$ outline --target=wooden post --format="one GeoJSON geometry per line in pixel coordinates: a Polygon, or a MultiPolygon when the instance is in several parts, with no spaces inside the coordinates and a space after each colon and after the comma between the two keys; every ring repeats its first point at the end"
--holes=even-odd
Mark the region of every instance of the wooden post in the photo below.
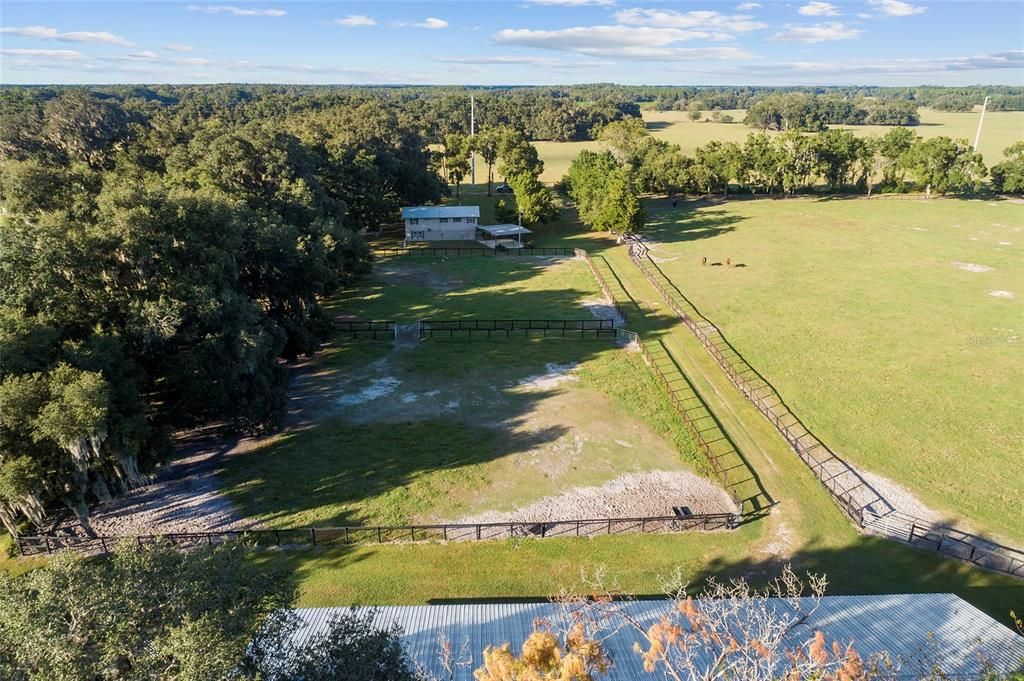
{"type": "Polygon", "coordinates": [[[344,529],[344,540],[346,544],[350,544],[349,528],[346,526],[344,529]]]}
{"type": "Polygon", "coordinates": [[[51,554],[51,550],[50,541],[48,536],[44,536],[45,545],[46,549],[48,555],[51,554]]]}
{"type": "Polygon", "coordinates": [[[379,543],[383,543],[382,536],[382,529],[379,525],[377,528],[378,540],[379,543]]]}
{"type": "Polygon", "coordinates": [[[311,527],[310,532],[312,543],[314,546],[318,543],[316,541],[315,528],[311,527]]]}

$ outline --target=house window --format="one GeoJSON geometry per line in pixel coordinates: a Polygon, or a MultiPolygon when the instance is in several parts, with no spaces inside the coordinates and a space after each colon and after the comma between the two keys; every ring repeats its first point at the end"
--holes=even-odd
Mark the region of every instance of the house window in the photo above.
{"type": "Polygon", "coordinates": [[[423,240],[425,235],[423,231],[412,231],[409,235],[410,240],[423,240]]]}
{"type": "Polygon", "coordinates": [[[408,220],[409,225],[417,225],[419,224],[419,220],[415,218],[413,218],[408,220]]]}
{"type": "Polygon", "coordinates": [[[451,220],[455,223],[460,223],[462,222],[462,218],[458,217],[456,217],[451,220]]]}
{"type": "Polygon", "coordinates": [[[477,218],[473,217],[470,217],[466,218],[467,223],[469,223],[473,224],[477,223],[477,218]]]}
{"type": "Polygon", "coordinates": [[[439,222],[443,224],[445,223],[448,223],[448,218],[441,218],[440,217],[439,222]]]}

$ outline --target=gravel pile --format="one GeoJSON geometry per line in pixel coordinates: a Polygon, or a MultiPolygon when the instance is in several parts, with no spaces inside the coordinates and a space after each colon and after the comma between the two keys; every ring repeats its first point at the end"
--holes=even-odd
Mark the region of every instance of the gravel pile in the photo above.
{"type": "Polygon", "coordinates": [[[485,523],[549,521],[575,519],[633,518],[673,515],[673,506],[688,506],[693,513],[718,513],[735,512],[735,507],[725,491],[710,481],[689,472],[654,471],[646,473],[626,474],[599,486],[572,488],[558,495],[547,497],[525,507],[509,512],[492,511],[458,519],[453,522],[466,524],[485,523]]]}

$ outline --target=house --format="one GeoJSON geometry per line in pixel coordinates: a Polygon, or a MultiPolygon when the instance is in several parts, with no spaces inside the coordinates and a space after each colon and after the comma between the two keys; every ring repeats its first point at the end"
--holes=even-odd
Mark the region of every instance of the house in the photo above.
{"type": "Polygon", "coordinates": [[[405,241],[472,241],[476,239],[476,230],[480,214],[479,206],[418,206],[418,207],[402,207],[402,216],[405,227],[405,241]]]}

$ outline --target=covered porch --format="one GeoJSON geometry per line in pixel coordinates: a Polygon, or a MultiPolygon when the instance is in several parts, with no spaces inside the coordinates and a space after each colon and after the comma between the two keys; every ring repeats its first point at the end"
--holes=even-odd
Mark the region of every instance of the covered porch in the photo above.
{"type": "Polygon", "coordinates": [[[478,225],[476,229],[477,241],[491,249],[503,248],[507,249],[522,248],[529,240],[532,231],[520,225],[512,224],[500,224],[496,225],[478,225]]]}

